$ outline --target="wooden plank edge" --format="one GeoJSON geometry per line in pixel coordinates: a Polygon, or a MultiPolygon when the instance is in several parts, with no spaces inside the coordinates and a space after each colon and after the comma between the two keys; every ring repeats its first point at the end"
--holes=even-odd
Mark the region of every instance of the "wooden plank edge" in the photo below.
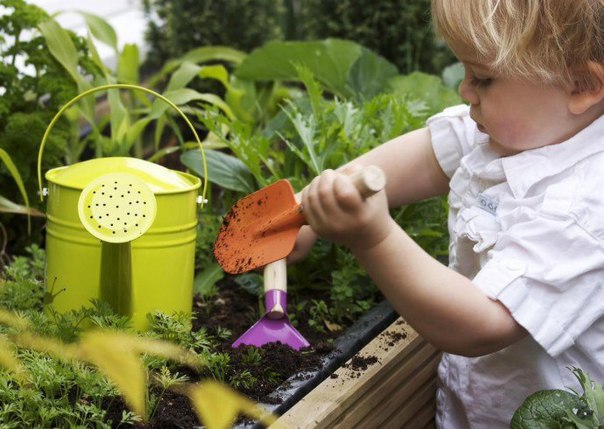
{"type": "Polygon", "coordinates": [[[379,381],[371,390],[367,390],[359,400],[347,406],[348,410],[345,414],[347,422],[362,422],[371,414],[378,414],[387,417],[400,408],[401,404],[416,394],[423,385],[435,379],[436,368],[440,359],[440,353],[429,344],[424,342],[418,350],[401,364],[379,374],[379,381]]]}
{"type": "Polygon", "coordinates": [[[329,378],[319,385],[279,419],[277,424],[290,428],[318,428],[322,424],[330,428],[329,423],[340,419],[341,415],[359,398],[378,384],[385,366],[387,374],[391,367],[395,367],[427,343],[400,317],[359,352],[356,356],[370,356],[377,353],[381,360],[361,373],[355,373],[348,367],[350,360],[335,372],[333,378],[329,378]],[[312,416],[312,420],[301,421],[300,416],[312,416]],[[395,337],[398,341],[392,342],[395,337]]]}

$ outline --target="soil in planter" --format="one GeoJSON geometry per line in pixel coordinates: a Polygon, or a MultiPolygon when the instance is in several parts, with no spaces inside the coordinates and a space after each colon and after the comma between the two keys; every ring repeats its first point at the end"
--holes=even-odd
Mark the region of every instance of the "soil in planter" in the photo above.
{"type": "MultiPolygon", "coordinates": [[[[193,330],[206,329],[210,335],[216,334],[218,328],[226,328],[232,332],[232,337],[217,346],[217,351],[227,353],[230,358],[227,379],[246,370],[258,381],[249,387],[240,386],[236,389],[252,400],[267,404],[273,404],[280,400],[267,396],[293,376],[301,377],[304,370],[312,371],[321,367],[323,357],[333,351],[332,341],[343,332],[319,332],[308,325],[306,314],[296,314],[298,322],[296,327],[311,344],[309,348],[297,352],[285,345],[273,342],[257,350],[252,346],[242,346],[236,349],[231,348],[232,342],[258,321],[259,315],[258,299],[236,284],[232,278],[227,278],[218,285],[219,295],[212,300],[211,309],[199,297],[195,297],[193,304],[194,317],[193,330]],[[256,351],[262,355],[262,362],[258,365],[249,365],[249,355],[256,351]]],[[[167,391],[162,394],[149,423],[136,426],[147,429],[195,428],[201,426],[191,406],[188,398],[171,391],[167,391]]],[[[107,420],[119,421],[125,406],[121,398],[113,398],[107,404],[107,420]]],[[[208,374],[187,374],[193,379],[212,377],[208,374]]],[[[327,298],[324,296],[315,296],[310,298],[327,298]]]]}
{"type": "Polygon", "coordinates": [[[220,294],[213,302],[211,312],[206,312],[204,303],[196,297],[193,304],[196,317],[193,326],[194,330],[205,328],[210,334],[214,334],[217,328],[226,328],[232,332],[232,338],[219,345],[217,351],[229,354],[230,358],[230,370],[232,374],[237,374],[247,370],[259,381],[249,388],[239,387],[239,391],[253,400],[268,403],[272,402],[266,396],[291,376],[303,370],[317,368],[321,363],[321,357],[332,350],[331,340],[338,336],[341,332],[320,332],[312,328],[307,324],[305,315],[297,315],[299,322],[296,327],[312,346],[300,351],[295,351],[288,346],[280,343],[270,343],[259,349],[262,359],[261,365],[250,366],[246,358],[255,347],[251,346],[241,346],[236,349],[231,348],[231,343],[259,320],[258,300],[229,278],[219,285],[220,294]]]}

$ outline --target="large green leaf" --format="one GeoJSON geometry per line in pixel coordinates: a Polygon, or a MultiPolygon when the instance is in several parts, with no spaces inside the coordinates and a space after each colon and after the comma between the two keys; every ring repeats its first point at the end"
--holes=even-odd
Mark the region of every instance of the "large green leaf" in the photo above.
{"type": "Polygon", "coordinates": [[[78,54],[76,48],[68,34],[56,21],[50,19],[40,24],[39,28],[46,40],[49,50],[53,55],[76,82],[81,78],[77,70],[78,64],[78,54]]]}
{"type": "Polygon", "coordinates": [[[111,138],[115,147],[119,147],[119,155],[123,156],[127,155],[127,149],[129,149],[126,137],[130,124],[130,116],[128,110],[122,101],[119,93],[116,89],[108,92],[108,98],[110,106],[110,112],[111,138]]]}
{"type": "Polygon", "coordinates": [[[352,65],[349,75],[349,84],[352,90],[358,99],[362,99],[369,100],[384,91],[385,83],[390,79],[398,74],[397,68],[380,56],[367,49],[363,49],[361,55],[356,62],[352,65]]]}
{"type": "MultiPolygon", "coordinates": [[[[4,164],[15,181],[24,200],[27,211],[29,208],[29,201],[28,197],[23,181],[19,172],[16,166],[12,160],[8,152],[0,148],[0,160],[4,164]]],[[[4,206],[8,208],[8,203],[15,204],[8,201],[10,200],[3,199],[4,206]]],[[[11,207],[14,209],[16,207],[11,207]]]]}
{"type": "Polygon", "coordinates": [[[446,107],[461,103],[462,101],[458,94],[453,90],[445,86],[439,77],[419,72],[414,72],[407,75],[400,75],[390,79],[389,86],[393,92],[406,97],[410,100],[421,100],[431,112],[437,112],[442,110],[446,107]]]}
{"type": "Polygon", "coordinates": [[[78,72],[78,63],[79,59],[77,50],[67,31],[60,26],[57,22],[52,19],[48,19],[39,25],[39,29],[45,38],[49,50],[55,59],[60,63],[70,76],[78,85],[80,90],[82,90],[91,87],[78,72]]]}
{"type": "Polygon", "coordinates": [[[117,75],[119,83],[138,84],[140,79],[139,76],[140,59],[138,46],[134,44],[125,44],[119,56],[119,59],[117,67],[117,75]]]}
{"type": "MultiPolygon", "coordinates": [[[[78,66],[79,58],[77,50],[67,30],[63,29],[54,19],[48,19],[39,25],[39,29],[46,41],[49,50],[55,59],[62,65],[65,70],[77,85],[80,93],[92,87],[90,83],[80,74],[78,66]]],[[[87,120],[91,123],[94,123],[94,104],[95,100],[90,98],[82,100],[82,111],[87,120]]]]}
{"type": "MultiPolygon", "coordinates": [[[[205,150],[209,180],[213,183],[227,189],[247,194],[257,190],[254,178],[247,166],[237,158],[223,153],[223,152],[211,150],[205,150]]],[[[204,177],[203,170],[202,156],[199,150],[192,150],[186,152],[181,155],[181,162],[187,167],[201,177],[204,177]]]]}
{"type": "Polygon", "coordinates": [[[457,90],[461,82],[464,78],[465,74],[465,70],[462,63],[458,62],[444,68],[442,73],[442,77],[444,85],[454,90],[457,90]]]}
{"type": "Polygon", "coordinates": [[[232,48],[224,46],[210,46],[197,48],[186,53],[180,58],[168,61],[161,70],[161,71],[150,79],[149,85],[154,86],[165,77],[180,67],[183,62],[188,62],[196,64],[221,61],[236,65],[241,63],[247,54],[232,48]]]}
{"type": "Polygon", "coordinates": [[[113,48],[116,53],[118,52],[118,40],[117,35],[113,27],[104,19],[99,16],[87,12],[79,11],[75,12],[83,16],[89,29],[93,36],[95,38],[101,42],[113,48]]]}
{"type": "Polygon", "coordinates": [[[89,52],[90,58],[97,66],[101,70],[102,70],[106,80],[109,75],[109,71],[103,62],[99,54],[93,39],[89,32],[86,36],[86,44],[89,52]]]}
{"type": "Polygon", "coordinates": [[[180,66],[171,76],[165,91],[170,91],[180,89],[185,87],[197,76],[198,76],[202,68],[203,67],[188,61],[184,61],[180,66]]]}
{"type": "Polygon", "coordinates": [[[360,45],[350,41],[335,39],[327,39],[320,41],[301,42],[295,41],[276,41],[270,42],[248,55],[235,71],[236,76],[243,79],[267,81],[272,80],[299,80],[296,65],[301,65],[309,69],[320,83],[330,92],[344,98],[358,97],[358,91],[367,98],[381,90],[387,79],[397,74],[396,67],[383,58],[378,56],[360,45]],[[372,84],[361,83],[361,80],[371,80],[372,84]]]}
{"type": "Polygon", "coordinates": [[[17,204],[5,198],[0,195],[0,213],[9,213],[40,217],[45,217],[44,213],[41,212],[33,208],[17,204]]]}

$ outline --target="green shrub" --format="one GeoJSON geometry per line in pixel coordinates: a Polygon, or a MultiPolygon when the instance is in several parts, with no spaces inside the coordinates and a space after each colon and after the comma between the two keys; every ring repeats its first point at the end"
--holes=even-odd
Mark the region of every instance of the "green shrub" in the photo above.
{"type": "Polygon", "coordinates": [[[365,1],[359,0],[301,0],[301,22],[299,32],[306,39],[333,37],[352,40],[378,53],[396,65],[401,73],[409,73],[416,70],[439,74],[445,66],[453,62],[454,58],[449,50],[442,43],[435,40],[430,22],[430,0],[392,0],[375,2],[370,5],[365,1]]]}
{"type": "Polygon", "coordinates": [[[250,51],[269,40],[282,38],[280,19],[283,13],[283,2],[274,0],[226,0],[222,1],[202,0],[144,0],[144,5],[148,20],[146,37],[154,56],[147,61],[150,66],[161,66],[167,59],[177,57],[194,48],[210,45],[224,45],[244,51],[250,51]]]}

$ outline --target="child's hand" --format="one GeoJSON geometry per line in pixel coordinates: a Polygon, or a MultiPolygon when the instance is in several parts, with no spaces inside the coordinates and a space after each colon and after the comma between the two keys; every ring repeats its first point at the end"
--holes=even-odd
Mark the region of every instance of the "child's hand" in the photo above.
{"type": "Polygon", "coordinates": [[[321,175],[316,177],[302,192],[302,204],[305,218],[314,231],[321,237],[353,249],[371,248],[379,243],[391,232],[392,224],[385,192],[381,191],[366,199],[363,198],[348,175],[331,170],[325,170],[321,175]]]}

